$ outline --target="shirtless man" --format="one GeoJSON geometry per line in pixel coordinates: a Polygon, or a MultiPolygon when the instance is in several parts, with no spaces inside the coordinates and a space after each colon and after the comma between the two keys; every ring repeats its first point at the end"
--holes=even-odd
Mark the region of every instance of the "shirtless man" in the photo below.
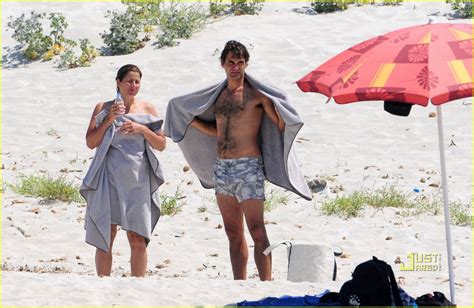
{"type": "Polygon", "coordinates": [[[235,41],[229,41],[222,52],[220,60],[227,77],[227,86],[220,94],[215,104],[215,112],[216,122],[205,122],[195,117],[191,125],[206,134],[216,136],[218,140],[218,157],[214,170],[216,198],[222,216],[229,243],[230,256],[234,279],[247,279],[247,270],[248,250],[244,232],[244,219],[254,243],[254,258],[261,280],[271,280],[271,255],[266,256],[262,253],[269,245],[263,218],[264,188],[264,178],[263,165],[258,138],[262,118],[264,113],[283,131],[285,125],[270,99],[254,89],[244,78],[245,70],[248,65],[249,55],[245,46],[235,41]]]}

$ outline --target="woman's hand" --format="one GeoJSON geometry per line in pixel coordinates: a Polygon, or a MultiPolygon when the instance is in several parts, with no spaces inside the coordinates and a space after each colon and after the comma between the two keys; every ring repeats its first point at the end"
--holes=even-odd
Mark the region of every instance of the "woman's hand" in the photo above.
{"type": "Polygon", "coordinates": [[[146,132],[144,131],[149,129],[144,125],[137,123],[127,119],[125,119],[125,121],[121,127],[120,126],[119,132],[123,133],[124,134],[139,134],[137,133],[143,134],[146,132]]]}
{"type": "Polygon", "coordinates": [[[111,107],[109,112],[107,116],[107,122],[110,123],[114,121],[118,116],[123,116],[125,113],[125,105],[122,103],[118,103],[120,104],[113,104],[111,107]]]}

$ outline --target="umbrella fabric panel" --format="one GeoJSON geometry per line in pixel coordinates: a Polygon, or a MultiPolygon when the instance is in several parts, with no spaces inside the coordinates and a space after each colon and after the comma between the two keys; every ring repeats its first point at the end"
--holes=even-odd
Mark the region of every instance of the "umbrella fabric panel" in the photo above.
{"type": "Polygon", "coordinates": [[[430,99],[435,104],[440,104],[455,99],[472,96],[472,27],[464,24],[432,24],[406,28],[373,38],[356,45],[339,54],[302,78],[297,83],[301,90],[305,92],[319,92],[329,97],[333,97],[336,102],[341,104],[365,100],[391,100],[408,102],[426,106],[430,99]]]}

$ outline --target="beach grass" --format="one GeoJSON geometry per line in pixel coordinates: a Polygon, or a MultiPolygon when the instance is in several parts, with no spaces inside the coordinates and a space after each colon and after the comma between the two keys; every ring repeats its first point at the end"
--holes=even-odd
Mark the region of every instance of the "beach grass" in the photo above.
{"type": "Polygon", "coordinates": [[[161,214],[167,216],[173,216],[181,212],[183,206],[187,203],[184,199],[185,197],[180,189],[178,185],[175,192],[171,195],[164,193],[160,195],[160,199],[161,203],[160,207],[161,209],[161,214]]]}
{"type": "MultiPolygon", "coordinates": [[[[367,206],[378,209],[389,207],[402,209],[398,214],[402,216],[410,216],[419,215],[425,213],[436,215],[442,214],[442,197],[438,194],[434,194],[429,196],[421,195],[416,195],[398,190],[395,185],[386,185],[384,187],[372,190],[358,190],[346,195],[338,195],[333,199],[326,200],[322,203],[321,210],[324,215],[332,215],[347,219],[362,215],[362,210],[367,206]]],[[[464,204],[458,201],[454,201],[449,204],[451,223],[455,225],[462,226],[472,225],[472,217],[469,204],[464,204]]]]}
{"type": "Polygon", "coordinates": [[[38,197],[49,200],[57,200],[67,202],[83,202],[84,200],[79,192],[79,188],[70,181],[62,177],[55,178],[50,175],[30,175],[28,176],[21,176],[20,180],[17,184],[7,185],[16,193],[27,196],[38,197]]]}
{"type": "Polygon", "coordinates": [[[276,208],[277,206],[281,205],[285,205],[289,202],[289,198],[288,195],[284,194],[279,188],[275,187],[270,188],[268,183],[266,181],[265,186],[265,191],[264,212],[269,212],[276,208]]]}
{"type": "Polygon", "coordinates": [[[321,208],[323,215],[334,215],[346,219],[359,216],[361,213],[361,211],[364,207],[366,200],[365,193],[362,191],[355,191],[350,194],[346,196],[338,196],[334,199],[324,201],[321,208]]]}

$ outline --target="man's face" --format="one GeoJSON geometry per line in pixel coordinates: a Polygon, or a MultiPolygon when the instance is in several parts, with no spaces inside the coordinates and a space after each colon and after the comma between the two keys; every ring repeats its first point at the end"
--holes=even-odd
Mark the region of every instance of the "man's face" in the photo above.
{"type": "Polygon", "coordinates": [[[229,52],[226,57],[224,62],[222,65],[226,73],[228,81],[229,80],[235,80],[242,79],[244,76],[245,70],[247,66],[248,65],[243,57],[237,57],[234,53],[230,52],[229,52]]]}

